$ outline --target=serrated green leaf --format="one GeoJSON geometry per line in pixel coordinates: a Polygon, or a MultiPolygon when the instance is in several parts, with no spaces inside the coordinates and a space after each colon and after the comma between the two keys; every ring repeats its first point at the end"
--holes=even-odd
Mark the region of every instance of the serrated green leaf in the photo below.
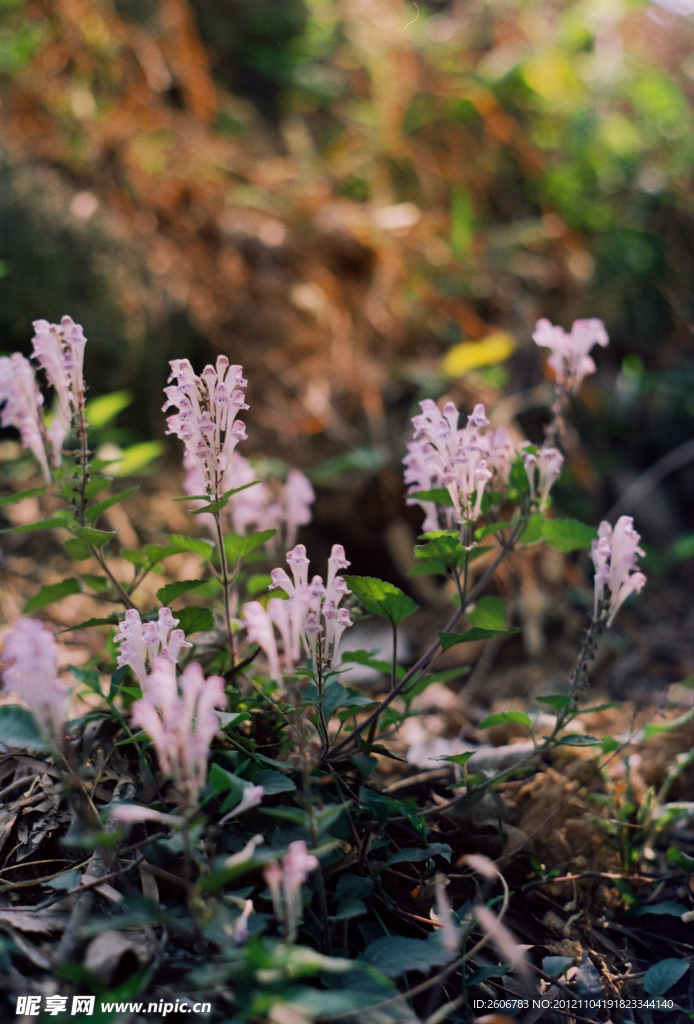
{"type": "Polygon", "coordinates": [[[451,536],[449,532],[427,540],[425,544],[415,546],[414,554],[417,560],[440,562],[449,568],[453,569],[463,564],[467,551],[457,536],[451,536]]]}
{"type": "Polygon", "coordinates": [[[447,650],[451,647],[461,643],[471,642],[516,634],[522,632],[521,627],[512,627],[507,629],[501,630],[486,629],[478,627],[474,627],[461,634],[439,632],[438,636],[442,646],[443,650],[447,650]]]}
{"type": "Polygon", "coordinates": [[[109,508],[124,500],[139,490],[139,487],[135,486],[121,493],[111,496],[92,506],[87,509],[86,514],[87,519],[91,522],[95,521],[101,514],[109,508]]]}
{"type": "Polygon", "coordinates": [[[341,683],[335,681],[328,684],[325,688],[322,700],[323,711],[328,721],[338,708],[362,708],[372,706],[375,701],[358,693],[347,690],[341,683]]]}
{"type": "Polygon", "coordinates": [[[643,978],[643,988],[652,996],[657,997],[663,995],[685,975],[690,968],[689,962],[685,959],[667,958],[655,964],[647,970],[643,978]]]}
{"type": "Polygon", "coordinates": [[[387,582],[372,577],[358,576],[345,576],[345,581],[352,592],[361,602],[368,611],[391,622],[395,626],[419,609],[418,605],[398,588],[387,582]]]}
{"type": "Polygon", "coordinates": [[[592,541],[597,538],[597,529],[577,520],[567,519],[544,519],[542,525],[542,538],[548,545],[561,552],[590,549],[592,541]]]}
{"type": "Polygon", "coordinates": [[[78,580],[74,578],[70,578],[58,583],[44,586],[26,605],[24,609],[24,614],[30,613],[57,601],[67,596],[80,592],[80,585],[78,580]]]}
{"type": "Polygon", "coordinates": [[[29,498],[37,497],[45,493],[47,486],[42,486],[23,490],[6,495],[0,496],[0,507],[12,505],[29,498]]]}
{"type": "Polygon", "coordinates": [[[214,627],[214,617],[212,613],[209,609],[194,606],[190,606],[176,611],[176,616],[179,621],[179,627],[188,635],[195,632],[210,632],[214,627]]]}
{"type": "Polygon", "coordinates": [[[499,597],[489,596],[478,599],[474,607],[466,611],[466,617],[474,627],[503,631],[506,625],[506,602],[499,597]]]}
{"type": "Polygon", "coordinates": [[[91,556],[91,551],[89,547],[84,541],[77,538],[70,538],[64,542],[63,546],[66,552],[72,559],[80,561],[85,560],[91,556]]]}
{"type": "Polygon", "coordinates": [[[33,715],[29,710],[14,704],[0,705],[0,743],[4,744],[9,747],[35,751],[44,751],[48,749],[48,745],[42,735],[33,715]]]}
{"type": "Polygon", "coordinates": [[[168,605],[179,596],[190,591],[205,585],[209,581],[201,580],[186,580],[182,581],[177,581],[166,585],[157,591],[157,597],[162,605],[168,605]]]}
{"type": "Polygon", "coordinates": [[[512,710],[508,711],[493,713],[484,718],[477,727],[480,731],[495,726],[510,723],[515,723],[522,724],[531,730],[532,722],[528,715],[520,711],[512,710]]]}
{"type": "Polygon", "coordinates": [[[95,547],[102,547],[112,539],[117,536],[117,531],[104,531],[89,527],[78,527],[73,531],[78,538],[95,547]]]}
{"type": "Polygon", "coordinates": [[[230,563],[235,564],[253,551],[261,547],[276,535],[276,530],[272,529],[254,533],[246,536],[231,533],[226,535],[224,539],[225,552],[230,563]]]}

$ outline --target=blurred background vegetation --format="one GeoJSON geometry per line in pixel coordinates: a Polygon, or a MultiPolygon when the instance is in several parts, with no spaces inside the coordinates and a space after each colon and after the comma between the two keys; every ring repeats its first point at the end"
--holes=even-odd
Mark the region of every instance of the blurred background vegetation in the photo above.
{"type": "MultiPolygon", "coordinates": [[[[356,506],[368,537],[353,538],[366,551],[403,511],[399,464],[415,400],[445,394],[463,405],[515,395],[507,411],[533,440],[540,439],[549,388],[537,387],[545,357],[529,339],[538,316],[569,326],[577,317],[602,316],[612,340],[575,413],[591,461],[568,439],[570,459],[560,500],[567,511],[596,520],[642,472],[690,438],[694,404],[694,202],[693,189],[694,5],[687,0],[417,0],[0,0],[0,349],[28,351],[32,320],[70,314],[86,328],[91,395],[126,388],[136,399],[121,415],[121,441],[163,436],[161,394],[170,358],[188,356],[198,368],[220,350],[244,365],[250,379],[247,452],[283,458],[311,472],[320,492],[317,517],[326,531],[353,521],[356,506]]],[[[686,517],[694,499],[694,477],[686,447],[634,511],[663,568],[692,552],[686,517]]]]}

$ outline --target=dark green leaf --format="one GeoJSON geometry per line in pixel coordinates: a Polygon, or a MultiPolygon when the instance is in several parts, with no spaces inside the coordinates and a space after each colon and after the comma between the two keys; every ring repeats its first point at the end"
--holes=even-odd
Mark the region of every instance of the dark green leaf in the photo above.
{"type": "Polygon", "coordinates": [[[224,539],[225,552],[230,563],[235,564],[253,551],[263,546],[265,543],[276,535],[277,530],[266,530],[245,536],[234,534],[227,534],[224,539]]]}
{"type": "Polygon", "coordinates": [[[590,549],[592,541],[597,537],[597,530],[593,527],[576,520],[568,519],[544,519],[542,525],[542,537],[548,545],[561,552],[570,552],[576,550],[590,549]]]}
{"type": "Polygon", "coordinates": [[[0,496],[0,506],[6,506],[15,504],[26,499],[40,496],[47,490],[45,486],[26,489],[6,495],[0,496]]]}
{"type": "Polygon", "coordinates": [[[113,625],[119,623],[119,617],[116,613],[104,618],[90,618],[58,632],[69,632],[81,629],[85,629],[102,625],[113,625]]]}
{"type": "Polygon", "coordinates": [[[253,785],[262,785],[266,794],[271,795],[284,792],[291,792],[296,790],[296,785],[289,777],[278,771],[271,769],[266,769],[254,774],[251,781],[253,785]]]}
{"type": "Polygon", "coordinates": [[[37,751],[43,751],[49,748],[43,737],[32,713],[25,708],[12,704],[0,705],[0,743],[4,744],[9,747],[37,751]]]}
{"type": "Polygon", "coordinates": [[[157,591],[157,597],[162,605],[168,605],[179,596],[192,590],[199,588],[208,582],[204,580],[184,580],[174,582],[166,585],[157,591]]]}
{"type": "Polygon", "coordinates": [[[179,627],[188,635],[195,632],[210,632],[214,627],[214,617],[212,613],[209,609],[193,606],[189,606],[176,611],[176,616],[179,621],[179,627]]]}
{"type": "Polygon", "coordinates": [[[437,943],[400,936],[384,936],[371,943],[364,952],[364,960],[387,977],[396,978],[409,971],[417,971],[427,974],[432,967],[444,965],[454,958],[455,954],[448,951],[437,943]]]}
{"type": "Polygon", "coordinates": [[[39,532],[45,530],[61,527],[66,528],[69,522],[69,517],[63,516],[57,516],[52,518],[38,521],[34,523],[7,528],[0,530],[0,534],[24,533],[39,532]]]}
{"type": "Polygon", "coordinates": [[[122,501],[140,489],[136,486],[116,495],[113,495],[88,508],[86,513],[87,519],[91,522],[95,521],[104,511],[122,501]]]}
{"type": "Polygon", "coordinates": [[[95,669],[87,669],[71,665],[70,664],[69,669],[73,677],[87,686],[94,692],[103,697],[101,683],[99,672],[95,669]]]}
{"type": "Polygon", "coordinates": [[[448,570],[447,566],[441,561],[427,560],[419,560],[413,567],[408,570],[407,575],[410,577],[417,577],[427,575],[440,575],[445,576],[448,570]]]}
{"type": "Polygon", "coordinates": [[[572,957],[558,956],[545,956],[542,961],[542,968],[550,977],[555,978],[564,974],[573,961],[572,957]]]}
{"type": "Polygon", "coordinates": [[[345,576],[345,581],[350,589],[368,611],[396,625],[410,615],[417,611],[418,607],[413,600],[403,593],[400,589],[389,583],[372,577],[358,576],[345,576]]]}
{"type": "Polygon", "coordinates": [[[561,737],[561,743],[565,745],[579,747],[594,745],[599,745],[600,741],[594,737],[581,734],[570,734],[561,737]]]}
{"type": "Polygon", "coordinates": [[[444,651],[457,644],[471,642],[488,639],[496,637],[502,637],[522,632],[521,627],[514,627],[503,630],[484,629],[478,627],[474,627],[463,634],[438,632],[438,636],[444,651]]]}
{"type": "Polygon", "coordinates": [[[453,503],[449,491],[445,488],[433,488],[433,489],[409,493],[407,495],[407,499],[416,499],[420,501],[424,501],[433,502],[440,505],[453,507],[453,503]]]}
{"type": "Polygon", "coordinates": [[[480,598],[472,609],[466,610],[466,617],[474,627],[489,629],[497,631],[504,631],[506,624],[506,604],[501,598],[490,596],[480,598]]]}
{"type": "Polygon", "coordinates": [[[366,877],[358,876],[350,872],[346,872],[340,876],[335,889],[335,899],[348,899],[352,898],[363,899],[368,897],[373,893],[374,887],[374,880],[370,877],[366,877]]]}
{"type": "Polygon", "coordinates": [[[446,860],[450,862],[452,851],[451,847],[446,844],[439,843],[435,843],[430,845],[427,849],[403,849],[398,851],[387,860],[384,867],[389,867],[395,864],[402,863],[412,863],[425,861],[433,858],[436,856],[441,856],[446,860]]]}
{"type": "Polygon", "coordinates": [[[375,701],[358,693],[347,690],[340,682],[334,681],[326,686],[322,699],[323,713],[328,720],[338,708],[362,708],[372,706],[375,701]]]}
{"type": "Polygon", "coordinates": [[[558,694],[560,695],[550,695],[538,697],[535,699],[539,702],[546,704],[551,707],[556,711],[561,711],[572,704],[571,699],[565,695],[558,694]]]}
{"type": "Polygon", "coordinates": [[[481,730],[508,723],[517,723],[526,726],[529,730],[532,725],[531,720],[528,715],[520,711],[511,710],[491,714],[486,717],[478,724],[477,728],[481,730]]]}
{"type": "Polygon", "coordinates": [[[685,959],[667,958],[653,965],[645,974],[643,980],[643,988],[652,996],[661,996],[680,980],[686,974],[690,967],[689,962],[685,959]]]}
{"type": "Polygon", "coordinates": [[[346,920],[365,915],[367,911],[365,903],[361,899],[348,898],[340,902],[337,907],[335,914],[329,916],[331,920],[346,920]]]}
{"type": "Polygon", "coordinates": [[[672,900],[668,900],[653,904],[644,904],[631,911],[636,915],[647,915],[651,914],[658,915],[672,916],[680,918],[688,911],[687,907],[672,900]]]}
{"type": "Polygon", "coordinates": [[[65,597],[80,592],[80,585],[78,580],[74,578],[70,578],[58,583],[44,586],[27,604],[24,609],[25,614],[33,612],[65,597]]]}
{"type": "Polygon", "coordinates": [[[431,534],[426,535],[426,543],[416,545],[414,551],[416,560],[440,562],[449,568],[453,569],[463,564],[467,553],[466,549],[453,531],[435,531],[431,534]]]}

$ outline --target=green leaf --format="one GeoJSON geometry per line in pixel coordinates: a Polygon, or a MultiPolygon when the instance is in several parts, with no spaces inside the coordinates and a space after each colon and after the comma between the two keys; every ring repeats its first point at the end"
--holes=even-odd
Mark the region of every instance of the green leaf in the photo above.
{"type": "Polygon", "coordinates": [[[556,711],[561,711],[572,704],[571,699],[565,695],[559,694],[557,695],[551,695],[536,697],[536,701],[546,704],[551,707],[556,711]]]}
{"type": "Polygon", "coordinates": [[[463,564],[466,556],[466,549],[453,531],[435,531],[438,535],[429,534],[424,544],[416,545],[414,551],[416,560],[434,561],[442,563],[447,567],[453,569],[463,564]]]}
{"type": "MultiPolygon", "coordinates": [[[[392,671],[392,663],[382,659],[376,658],[373,652],[362,650],[346,651],[341,655],[341,660],[342,664],[356,663],[373,669],[386,675],[390,675],[392,671]]],[[[397,666],[396,675],[398,679],[403,677],[406,671],[403,666],[397,666]]]]}
{"type": "Polygon", "coordinates": [[[367,913],[367,909],[366,905],[361,899],[350,899],[342,900],[338,905],[335,914],[330,915],[330,919],[335,921],[352,919],[356,917],[362,916],[367,913]]]}
{"type": "Polygon", "coordinates": [[[653,965],[646,973],[643,978],[643,987],[651,996],[661,996],[680,980],[687,972],[690,966],[688,961],[684,959],[668,958],[653,965]]]}
{"type": "Polygon", "coordinates": [[[272,769],[262,770],[254,774],[251,781],[253,785],[262,785],[266,794],[271,795],[284,792],[291,792],[296,790],[296,786],[293,781],[281,772],[272,769]]]}
{"type": "Polygon", "coordinates": [[[142,551],[135,549],[127,549],[123,548],[120,552],[120,556],[138,568],[142,567],[148,563],[148,556],[142,551]]]}
{"type": "Polygon", "coordinates": [[[424,501],[433,502],[440,505],[453,507],[453,503],[449,491],[445,488],[433,488],[433,489],[409,493],[406,496],[407,499],[416,499],[420,501],[424,501]]]}
{"type": "Polygon", "coordinates": [[[545,956],[542,961],[542,970],[551,977],[555,978],[564,974],[573,961],[572,957],[558,956],[545,956]]]}
{"type": "Polygon", "coordinates": [[[537,512],[530,515],[523,529],[519,538],[519,543],[523,545],[531,545],[541,541],[543,524],[545,520],[541,513],[537,512]]]}
{"type": "Polygon", "coordinates": [[[80,682],[87,686],[91,690],[100,696],[103,696],[99,672],[95,669],[87,669],[71,665],[69,667],[71,675],[80,682]]]}
{"type": "Polygon", "coordinates": [[[57,601],[67,596],[80,592],[80,585],[78,580],[74,578],[70,578],[58,583],[44,586],[26,605],[24,609],[24,614],[30,613],[57,601]]]}
{"type": "Polygon", "coordinates": [[[417,577],[427,575],[439,575],[446,576],[448,568],[443,562],[431,560],[421,560],[407,571],[408,577],[417,577]]]}
{"type": "Polygon", "coordinates": [[[104,576],[89,574],[82,574],[79,578],[85,586],[99,593],[103,593],[107,591],[109,586],[109,580],[104,576]]]}
{"type": "Polygon", "coordinates": [[[667,861],[675,864],[683,870],[688,873],[694,872],[694,859],[672,845],[668,849],[665,856],[667,861]]]}
{"type": "Polygon", "coordinates": [[[521,495],[525,495],[530,493],[530,485],[524,462],[521,456],[517,454],[514,459],[509,472],[509,486],[521,495]]]}
{"type": "Polygon", "coordinates": [[[476,530],[474,534],[475,539],[479,541],[490,535],[495,534],[505,529],[510,529],[514,524],[510,522],[500,522],[486,525],[476,530]]]}
{"type": "Polygon", "coordinates": [[[209,609],[193,606],[189,606],[176,611],[176,616],[179,620],[179,627],[188,635],[195,632],[210,632],[214,627],[214,617],[212,613],[209,609]]]}
{"type": "Polygon", "coordinates": [[[506,625],[506,603],[501,598],[491,596],[480,598],[472,609],[466,611],[466,617],[474,627],[496,630],[504,630],[506,625]]]}
{"type": "Polygon", "coordinates": [[[453,763],[461,767],[465,766],[467,762],[473,755],[477,751],[473,750],[470,750],[463,753],[454,755],[449,755],[435,759],[437,760],[444,761],[453,763]]]}
{"type": "Polygon", "coordinates": [[[658,915],[672,916],[680,918],[687,912],[688,908],[672,900],[668,900],[653,904],[644,904],[631,911],[635,915],[647,915],[651,914],[658,915]]]}
{"type": "Polygon", "coordinates": [[[48,749],[48,745],[44,739],[33,715],[29,710],[14,704],[0,705],[0,743],[4,744],[9,747],[35,751],[43,751],[48,749]]]}
{"type": "MultiPolygon", "coordinates": [[[[204,513],[213,513],[222,510],[228,503],[230,497],[250,487],[257,485],[261,481],[255,480],[236,488],[232,488],[223,493],[218,500],[210,502],[209,500],[205,506],[199,509],[191,510],[191,514],[196,515],[204,513]]],[[[199,500],[206,500],[208,496],[192,496],[189,500],[196,498],[199,500]]],[[[174,499],[177,500],[186,500],[184,499],[174,499]]]]}
{"type": "Polygon", "coordinates": [[[174,582],[166,585],[157,591],[157,597],[162,605],[169,605],[174,599],[183,594],[205,585],[209,581],[201,580],[184,580],[174,582]]]}
{"type": "Polygon", "coordinates": [[[121,493],[111,496],[92,506],[87,509],[86,514],[87,519],[91,522],[95,521],[104,511],[122,501],[140,489],[136,486],[121,493]]]}
{"type": "Polygon", "coordinates": [[[643,731],[646,738],[675,730],[691,722],[694,718],[694,707],[676,718],[664,723],[647,723],[643,731]]]}
{"type": "Polygon", "coordinates": [[[461,634],[439,632],[438,636],[442,646],[443,650],[447,650],[451,647],[461,643],[471,642],[493,638],[506,636],[522,632],[521,627],[514,627],[502,630],[487,629],[478,627],[474,627],[461,634]]]}
{"type": "Polygon", "coordinates": [[[90,628],[95,626],[106,625],[116,625],[120,620],[118,614],[114,613],[112,615],[102,618],[91,618],[63,630],[57,631],[61,633],[90,628]]]}
{"type": "Polygon", "coordinates": [[[602,754],[609,754],[620,748],[620,741],[615,737],[609,734],[605,734],[600,737],[600,743],[602,754]]]}
{"type": "Polygon", "coordinates": [[[425,849],[403,849],[398,851],[390,857],[385,863],[384,868],[400,863],[415,863],[432,859],[436,856],[442,856],[446,860],[450,862],[452,853],[451,847],[446,844],[438,843],[434,843],[425,849]]]}
{"type": "Polygon", "coordinates": [[[368,611],[391,622],[395,626],[419,609],[417,604],[398,588],[387,582],[372,577],[358,576],[345,576],[345,581],[353,593],[361,602],[368,611]]]}
{"type": "Polygon", "coordinates": [[[46,492],[46,486],[44,486],[26,489],[6,495],[0,496],[0,507],[5,506],[12,505],[29,498],[37,497],[46,492]]]}
{"type": "Polygon", "coordinates": [[[228,559],[231,564],[235,564],[253,551],[261,547],[269,540],[276,535],[276,530],[272,529],[254,533],[247,536],[234,534],[227,534],[224,538],[225,551],[228,559]]]}
{"type": "Polygon", "coordinates": [[[480,722],[477,727],[480,731],[498,725],[510,723],[515,723],[522,724],[531,730],[532,722],[528,715],[520,711],[509,710],[511,711],[500,712],[494,713],[489,715],[480,722]]]}
{"type": "Polygon", "coordinates": [[[115,462],[110,471],[111,475],[115,477],[122,477],[139,473],[147,467],[153,460],[164,452],[164,445],[159,441],[148,441],[136,443],[124,449],[121,457],[115,462]]]}
{"type": "Polygon", "coordinates": [[[339,900],[342,899],[364,899],[369,897],[374,891],[374,880],[370,877],[364,877],[356,875],[350,872],[346,872],[340,875],[335,891],[335,898],[339,900]]]}
{"type": "Polygon", "coordinates": [[[184,552],[190,552],[198,555],[205,559],[209,559],[214,551],[214,546],[211,542],[201,538],[193,538],[183,535],[174,534],[165,536],[167,540],[177,551],[184,552]]]}
{"type": "Polygon", "coordinates": [[[124,390],[114,392],[96,397],[88,401],[85,406],[85,416],[88,424],[96,428],[105,426],[114,419],[117,414],[132,403],[133,397],[130,392],[124,390]]]}
{"type": "Polygon", "coordinates": [[[590,549],[592,541],[597,538],[597,530],[593,527],[576,520],[568,519],[544,519],[542,526],[542,537],[548,545],[561,552],[590,549]]]}
{"type": "Polygon", "coordinates": [[[81,561],[91,557],[91,551],[89,547],[84,541],[77,538],[70,538],[64,542],[63,546],[66,552],[72,559],[81,561]]]}
{"type": "Polygon", "coordinates": [[[595,745],[600,745],[600,741],[594,737],[581,734],[569,734],[565,736],[562,736],[560,741],[563,745],[579,747],[595,745]]]}
{"type": "Polygon", "coordinates": [[[26,533],[37,532],[60,527],[67,528],[69,521],[69,517],[65,516],[57,516],[52,518],[18,526],[0,529],[0,534],[26,533]]]}
{"type": "Polygon", "coordinates": [[[455,954],[445,950],[443,946],[429,941],[398,936],[384,936],[371,943],[364,952],[364,960],[389,978],[396,978],[409,971],[418,971],[427,974],[432,967],[444,965],[454,958],[455,954]]]}
{"type": "Polygon", "coordinates": [[[262,593],[267,590],[272,582],[272,578],[269,574],[264,573],[260,574],[255,574],[249,577],[246,584],[246,591],[249,597],[254,597],[262,593]]]}
{"type": "Polygon", "coordinates": [[[74,531],[75,535],[80,539],[93,546],[101,548],[112,539],[117,536],[117,531],[104,531],[89,527],[77,527],[74,531]]]}

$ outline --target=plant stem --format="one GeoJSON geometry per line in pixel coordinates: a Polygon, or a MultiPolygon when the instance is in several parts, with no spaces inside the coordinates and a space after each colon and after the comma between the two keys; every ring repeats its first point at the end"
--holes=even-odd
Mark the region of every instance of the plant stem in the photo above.
{"type": "Polygon", "coordinates": [[[221,581],[223,586],[225,614],[226,623],[229,636],[229,650],[231,661],[231,668],[233,669],[235,665],[236,656],[234,639],[232,630],[230,604],[230,588],[231,580],[228,573],[228,568],[220,513],[217,510],[214,514],[222,575],[221,581]]]}

